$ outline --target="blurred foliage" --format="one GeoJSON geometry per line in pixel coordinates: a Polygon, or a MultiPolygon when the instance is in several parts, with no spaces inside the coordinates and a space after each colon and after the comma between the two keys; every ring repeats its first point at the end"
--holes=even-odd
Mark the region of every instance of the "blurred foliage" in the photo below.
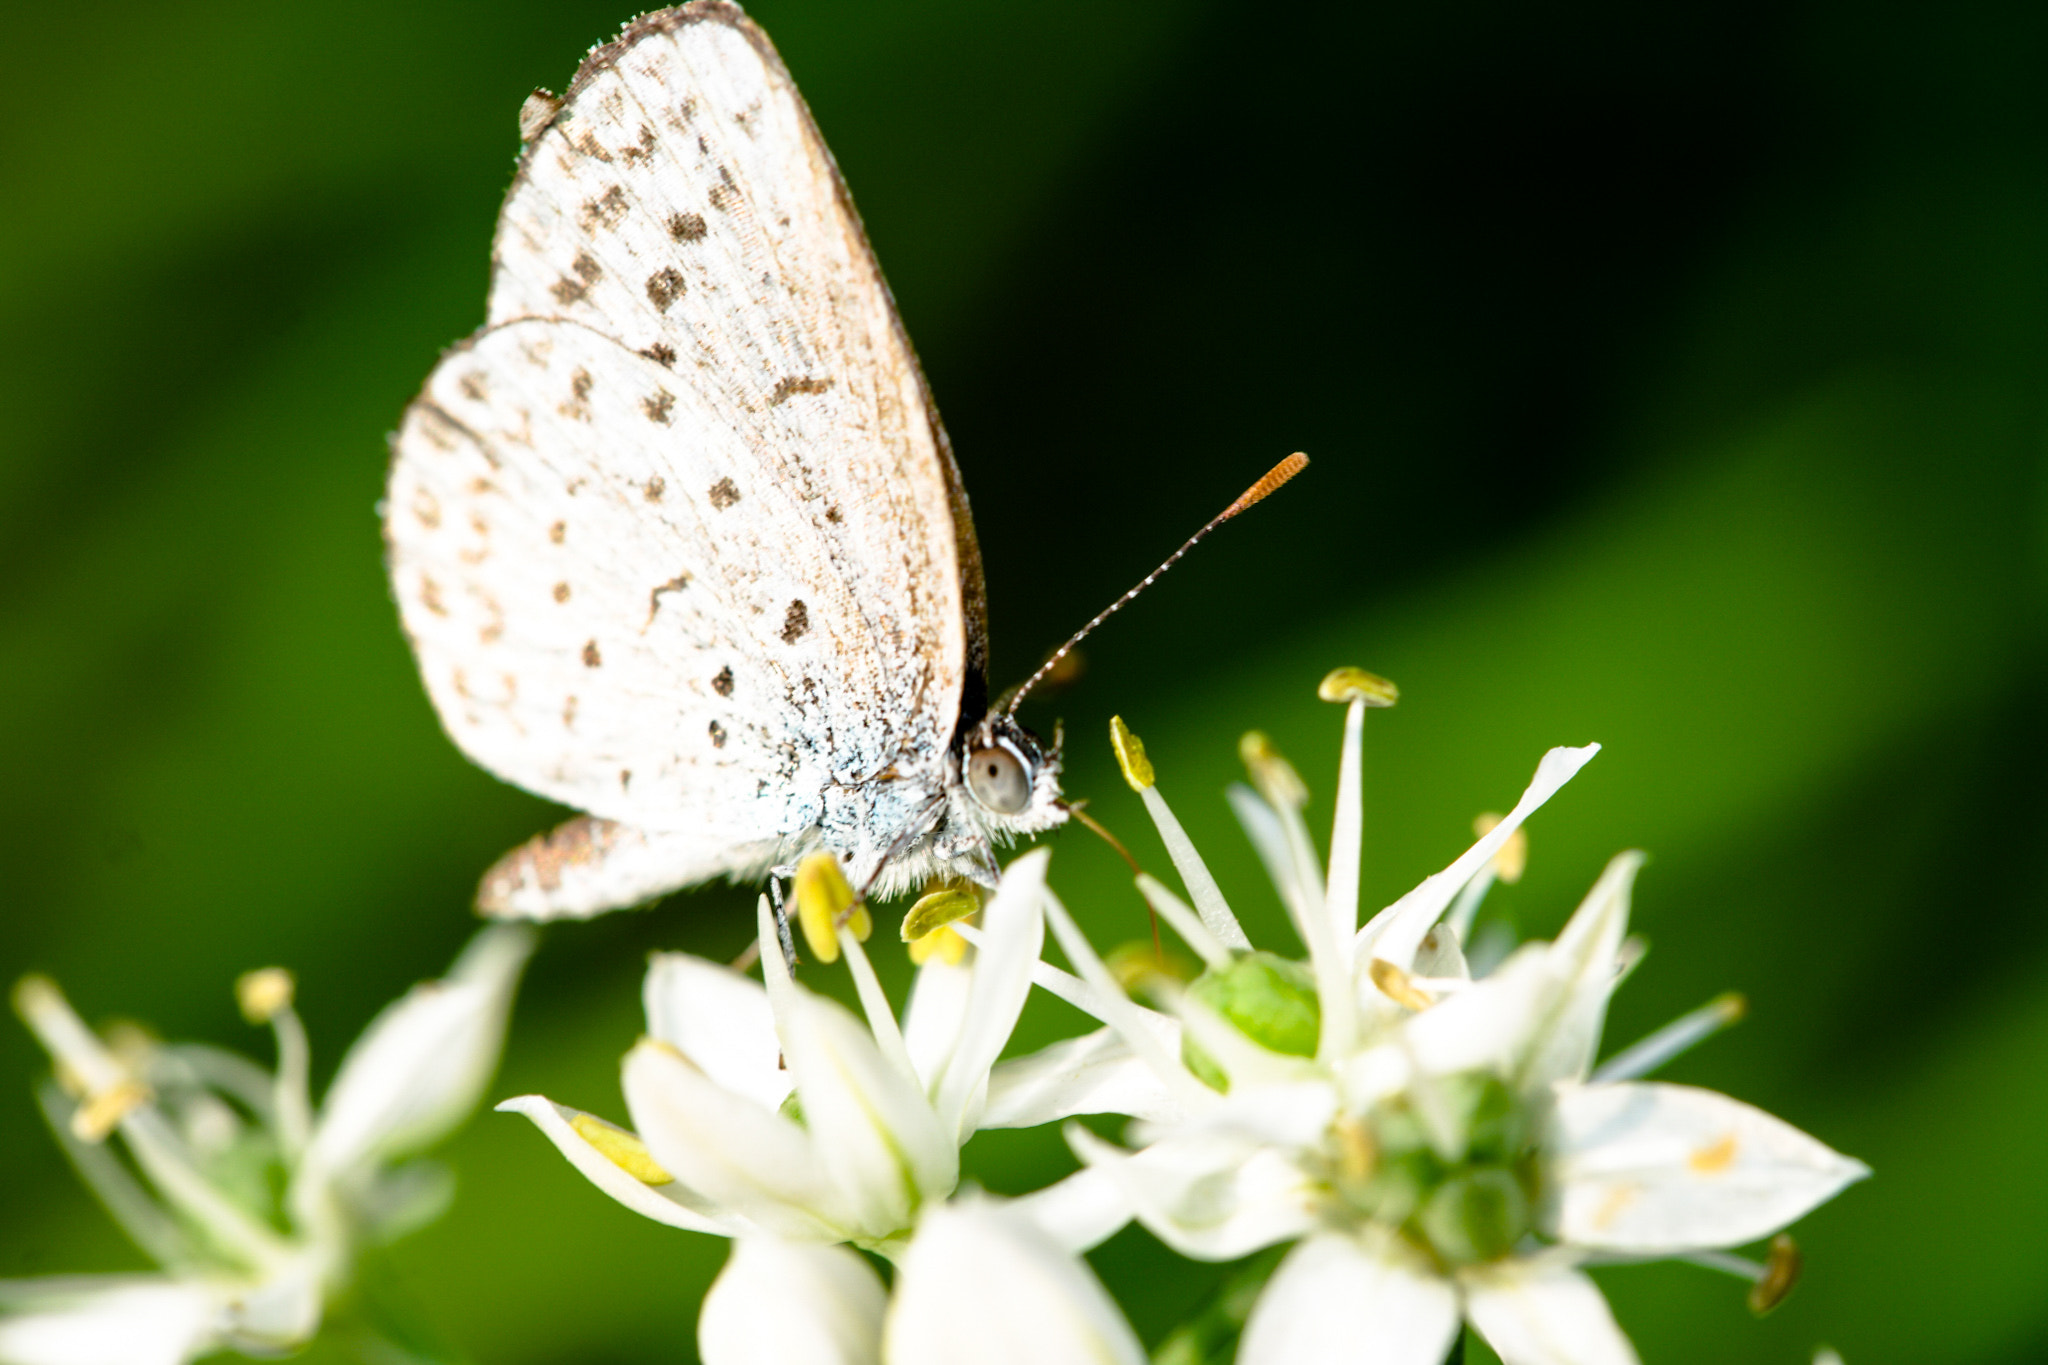
{"type": "MultiPolygon", "coordinates": [[[[1613,1011],[1620,1042],[1730,986],[1750,995],[1751,1022],[1670,1071],[1780,1112],[1878,1171],[1802,1227],[1809,1281],[1773,1318],[1751,1321],[1736,1282],[1679,1266],[1603,1271],[1621,1318],[1650,1362],[1801,1361],[1824,1339],[1855,1363],[2032,1361],[2048,1353],[2048,997],[2039,832],[2048,816],[2043,447],[2048,431],[2048,10],[1980,3],[1302,5],[1280,13],[1192,0],[1122,0],[1068,10],[972,0],[764,0],[754,11],[778,41],[847,171],[955,434],[983,537],[1004,683],[1288,449],[1316,459],[1299,484],[1220,536],[1090,645],[1090,674],[1036,713],[1067,720],[1070,783],[1154,867],[1165,863],[1103,742],[1113,710],[1144,736],[1167,793],[1261,943],[1286,946],[1284,921],[1220,798],[1241,729],[1268,730],[1327,798],[1339,716],[1312,694],[1326,668],[1356,663],[1399,681],[1403,703],[1368,726],[1368,900],[1381,904],[1451,857],[1478,811],[1509,803],[1547,745],[1601,739],[1607,752],[1536,819],[1530,875],[1498,901],[1530,933],[1553,931],[1613,850],[1651,849],[1636,920],[1655,948],[1613,1011]]],[[[0,16],[14,115],[0,134],[0,698],[0,828],[13,889],[0,930],[0,974],[49,970],[86,1010],[261,1051],[229,995],[237,971],[286,962],[327,1068],[375,1008],[455,952],[478,869],[555,814],[467,765],[438,732],[383,585],[376,515],[387,434],[439,351],[480,320],[490,227],[515,151],[514,111],[629,16],[591,2],[303,6],[115,1],[89,11],[15,3],[0,16]]],[[[449,1219],[396,1250],[389,1273],[475,1359],[689,1360],[696,1302],[724,1247],[635,1219],[590,1189],[520,1120],[484,1116],[453,1147],[463,1184],[449,1219]]],[[[498,1093],[536,1091],[617,1115],[616,1059],[637,1033],[640,959],[653,946],[731,955],[746,939],[745,893],[719,888],[549,935],[520,1006],[498,1093]]],[[[139,1265],[65,1169],[28,1096],[41,1063],[21,1029],[0,1028],[0,1275],[139,1265]]],[[[1182,1265],[1128,1231],[1095,1258],[1151,1342],[1202,1309],[1227,1269],[1182,1265]]],[[[1083,834],[1061,834],[1053,881],[1104,944],[1146,932],[1120,864],[1083,834]]],[[[1057,1133],[978,1138],[969,1165],[993,1189],[1022,1190],[1067,1168],[1057,1133]]],[[[1074,1027],[1050,1002],[1033,1007],[1021,1046],[1074,1027]]]]}

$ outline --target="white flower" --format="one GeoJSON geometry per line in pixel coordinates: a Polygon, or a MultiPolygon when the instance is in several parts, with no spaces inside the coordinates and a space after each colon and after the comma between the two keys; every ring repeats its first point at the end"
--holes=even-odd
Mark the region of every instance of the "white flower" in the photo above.
{"type": "MultiPolygon", "coordinates": [[[[835,940],[854,976],[865,1020],[792,980],[764,897],[759,909],[761,985],[727,967],[683,954],[656,955],[645,982],[648,1035],[624,1058],[623,1083],[633,1131],[533,1094],[506,1101],[498,1108],[524,1114],[597,1186],[634,1210],[671,1226],[739,1238],[766,1236],[801,1242],[845,1243],[894,1255],[925,1208],[950,1196],[959,1180],[959,1149],[982,1122],[993,1065],[1010,1036],[1029,990],[1044,931],[1039,906],[1049,852],[1041,850],[1015,860],[988,906],[971,966],[932,957],[921,967],[901,1029],[848,922],[837,925],[835,940]]],[[[1052,1225],[1071,1215],[1084,1227],[1074,1244],[1102,1235],[1099,1203],[1072,1214],[1072,1191],[1055,1188],[1043,1206],[1052,1225]]],[[[1065,1089],[1051,1086],[1038,1113],[1064,1113],[1065,1089]]]]}
{"type": "Polygon", "coordinates": [[[444,980],[423,984],[384,1010],[352,1047],[316,1116],[307,1089],[308,1047],[291,1002],[292,978],[278,968],[247,974],[237,986],[245,1014],[274,1028],[280,1057],[274,1074],[235,1054],[200,1044],[159,1045],[135,1032],[104,1039],[85,1025],[51,981],[30,976],[16,986],[15,1006],[56,1063],[57,1079],[41,1088],[42,1106],[75,1165],[130,1236],[165,1269],[163,1274],[0,1282],[0,1361],[10,1365],[175,1364],[223,1347],[270,1353],[303,1344],[317,1332],[325,1301],[348,1283],[356,1248],[396,1237],[440,1213],[451,1190],[445,1171],[427,1161],[397,1162],[444,1136],[472,1109],[496,1063],[514,987],[533,940],[524,928],[495,927],[479,933],[444,980]]]}
{"type": "Polygon", "coordinates": [[[971,1197],[927,1208],[899,1258],[894,1293],[889,1294],[868,1262],[848,1247],[742,1235],[705,1301],[699,1324],[699,1348],[706,1365],[980,1365],[1036,1365],[1040,1362],[1092,1361],[1116,1365],[1140,1365],[1146,1358],[1132,1329],[1085,1265],[1053,1241],[1013,1203],[971,1197]]]}
{"type": "MultiPolygon", "coordinates": [[[[1246,1323],[1239,1360],[1247,1365],[1359,1359],[1426,1365],[1441,1359],[1467,1319],[1510,1365],[1602,1365],[1636,1359],[1581,1265],[1590,1260],[1679,1257],[1764,1278],[1789,1266],[1754,1267],[1722,1250],[1769,1236],[1868,1171],[1766,1114],[1709,1091],[1632,1080],[1729,1016],[1724,1001],[1593,1074],[1608,999],[1626,969],[1625,928],[1638,854],[1617,858],[1554,944],[1526,944],[1485,979],[1472,980],[1453,928],[1438,922],[1530,814],[1580,768],[1598,748],[1551,750],[1515,809],[1447,868],[1357,929],[1362,711],[1392,689],[1351,669],[1325,680],[1324,696],[1350,703],[1327,878],[1299,814],[1305,793],[1290,767],[1254,736],[1245,747],[1259,793],[1234,788],[1231,796],[1310,952],[1308,965],[1252,952],[1220,892],[1156,791],[1137,741],[1116,721],[1115,739],[1197,904],[1192,909],[1147,877],[1139,887],[1210,968],[1186,990],[1162,989],[1170,1016],[1131,1003],[1055,900],[1047,903],[1055,933],[1083,980],[1053,985],[1116,1030],[1094,1065],[1154,1073],[1153,1103],[1123,1110],[1144,1119],[1135,1153],[1070,1129],[1076,1152],[1122,1191],[1146,1227],[1186,1256],[1222,1260],[1294,1240],[1246,1323]]],[[[1468,924],[1477,897],[1466,895],[1458,917],[1468,924]]]]}

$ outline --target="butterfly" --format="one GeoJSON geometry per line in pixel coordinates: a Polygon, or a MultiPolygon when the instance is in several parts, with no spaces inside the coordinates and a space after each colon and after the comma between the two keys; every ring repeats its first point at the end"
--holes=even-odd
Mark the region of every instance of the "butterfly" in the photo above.
{"type": "Polygon", "coordinates": [[[484,876],[477,898],[485,913],[535,918],[594,915],[714,878],[753,879],[820,848],[839,854],[853,883],[884,897],[944,876],[994,884],[996,845],[1064,822],[1059,753],[989,702],[986,600],[973,522],[949,442],[846,187],[793,81],[765,35],[733,4],[700,0],[642,17],[588,57],[560,101],[538,91],[522,111],[523,150],[496,229],[485,327],[442,357],[395,434],[384,517],[392,589],[431,701],[454,743],[494,775],[586,813],[510,852],[484,876]]]}

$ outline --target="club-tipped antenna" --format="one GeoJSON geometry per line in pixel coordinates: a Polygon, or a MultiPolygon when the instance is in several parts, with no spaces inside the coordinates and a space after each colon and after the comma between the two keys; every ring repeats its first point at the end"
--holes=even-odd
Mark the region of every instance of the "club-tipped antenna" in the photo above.
{"type": "Polygon", "coordinates": [[[1296,452],[1277,464],[1222,511],[1193,535],[1146,577],[1088,622],[1062,645],[1022,684],[1012,692],[1002,709],[1004,715],[1012,718],[1024,697],[1057,666],[1083,639],[1157,580],[1198,543],[1225,522],[1266,498],[1304,469],[1309,462],[1305,454],[1296,452]]]}

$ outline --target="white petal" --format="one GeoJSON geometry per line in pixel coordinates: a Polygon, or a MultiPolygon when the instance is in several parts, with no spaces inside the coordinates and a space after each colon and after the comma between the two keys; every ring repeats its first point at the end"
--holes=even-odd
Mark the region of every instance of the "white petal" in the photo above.
{"type": "Polygon", "coordinates": [[[1637,1365],[1637,1355],[1616,1324],[1601,1292],[1583,1272],[1556,1263],[1508,1263],[1495,1271],[1470,1273],[1463,1279],[1467,1313],[1476,1329],[1507,1365],[1637,1365]]]}
{"type": "Polygon", "coordinates": [[[1390,1240],[1370,1244],[1340,1233],[1321,1233],[1304,1240],[1288,1254],[1262,1292],[1247,1323],[1237,1358],[1240,1365],[1440,1365],[1460,1327],[1457,1297],[1450,1284],[1427,1270],[1390,1240]]]}
{"type": "Polygon", "coordinates": [[[1550,1215],[1557,1236],[1572,1245],[1648,1254],[1739,1245],[1773,1233],[1869,1173],[1868,1169],[1767,1113],[1711,1091],[1659,1082],[1560,1087],[1546,1142],[1559,1198],[1550,1215]]]}
{"type": "Polygon", "coordinates": [[[852,1213],[837,1194],[815,1154],[809,1134],[791,1120],[719,1087],[686,1061],[660,1044],[645,1040],[625,1058],[622,1084],[635,1129],[658,1165],[706,1198],[710,1206],[775,1234],[801,1240],[842,1241],[852,1213]]]}
{"type": "Polygon", "coordinates": [[[338,1177],[356,1165],[390,1158],[433,1142],[455,1126],[474,1108],[498,1060],[513,990],[535,938],[525,926],[493,926],[478,933],[447,979],[421,984],[381,1013],[351,1048],[328,1091],[304,1163],[306,1170],[338,1177]]]}
{"type": "Polygon", "coordinates": [[[913,1077],[884,1057],[866,1026],[840,1004],[798,988],[782,1020],[784,1043],[814,1153],[865,1237],[882,1237],[907,1230],[921,1202],[950,1194],[958,1178],[958,1148],[913,1077]]]}
{"type": "Polygon", "coordinates": [[[869,1365],[877,1360],[887,1296],[877,1274],[859,1254],[846,1247],[789,1242],[764,1236],[737,1239],[726,1264],[703,1300],[698,1328],[699,1353],[706,1365],[869,1365]]]}
{"type": "Polygon", "coordinates": [[[1618,955],[1626,933],[1633,881],[1645,858],[1639,851],[1615,856],[1544,957],[1557,983],[1557,997],[1527,1059],[1521,1067],[1519,1080],[1531,1091],[1559,1080],[1581,1080],[1586,1076],[1597,1053],[1609,999],[1618,984],[1618,955]]]}
{"type": "Polygon", "coordinates": [[[1323,1078],[1273,1084],[1236,1086],[1218,1104],[1199,1115],[1170,1125],[1140,1125],[1139,1131],[1164,1137],[1193,1138],[1211,1136],[1248,1147],[1302,1148],[1320,1144],[1337,1112],[1340,1100],[1337,1087],[1323,1078]]]}
{"type": "Polygon", "coordinates": [[[1090,1250],[1127,1225],[1134,1214],[1116,1181],[1103,1171],[1086,1167],[1045,1188],[1009,1201],[1006,1207],[1031,1220],[1056,1244],[1076,1254],[1090,1250]]]}
{"type": "Polygon", "coordinates": [[[1113,1029],[1105,1028],[1049,1046],[1032,1054],[998,1063],[992,1072],[979,1128],[1030,1127],[1078,1114],[1113,1113],[1165,1122],[1178,1121],[1186,1111],[1155,1071],[1113,1029]]]}
{"type": "Polygon", "coordinates": [[[1141,1223],[1176,1251],[1195,1260],[1228,1260],[1303,1234],[1313,1226],[1314,1183],[1280,1153],[1270,1149],[1248,1149],[1245,1143],[1206,1136],[1162,1140],[1133,1155],[1074,1125],[1065,1130],[1070,1144],[1082,1161],[1112,1180],[1141,1223]]]}
{"type": "Polygon", "coordinates": [[[1514,1074],[1522,1061],[1532,1053],[1560,995],[1557,980],[1548,965],[1546,945],[1530,944],[1517,951],[1491,975],[1407,1020],[1402,1031],[1418,1069],[1437,1076],[1482,1068],[1505,1076],[1514,1074]]]}
{"type": "Polygon", "coordinates": [[[973,967],[966,961],[953,965],[936,953],[918,968],[904,1012],[902,1032],[906,1051],[928,1094],[933,1094],[960,1036],[974,977],[973,967]]]}
{"type": "Polygon", "coordinates": [[[780,1065],[780,1047],[767,994],[761,984],[721,964],[680,953],[654,953],[642,990],[649,1035],[678,1049],[718,1084],[771,1110],[780,1105],[792,1087],[789,1075],[780,1065]]]}
{"type": "Polygon", "coordinates": [[[732,1236],[744,1226],[725,1216],[678,1180],[657,1187],[646,1184],[626,1172],[579,1135],[571,1124],[583,1112],[559,1105],[537,1094],[501,1101],[496,1110],[522,1114],[529,1118],[582,1175],[603,1191],[636,1213],[680,1229],[732,1236]]]}
{"type": "Polygon", "coordinates": [[[1371,920],[1357,934],[1353,959],[1361,971],[1375,954],[1406,970],[1411,968],[1421,940],[1466,882],[1488,863],[1517,828],[1588,762],[1601,746],[1596,744],[1577,748],[1558,747],[1546,752],[1532,781],[1510,813],[1445,870],[1431,876],[1371,920]]]}
{"type": "Polygon", "coordinates": [[[0,1361],[8,1365],[181,1365],[216,1346],[216,1327],[224,1306],[216,1292],[206,1286],[169,1280],[111,1277],[0,1282],[0,1361]]]}
{"type": "Polygon", "coordinates": [[[969,999],[956,1045],[935,1090],[937,1113],[956,1147],[974,1131],[977,1110],[992,1067],[1008,1042],[1030,990],[1033,965],[1039,960],[1045,929],[1041,908],[1050,849],[1038,849],[1015,860],[1004,870],[999,887],[984,913],[969,999]]]}
{"type": "Polygon", "coordinates": [[[1087,1266],[1052,1243],[1028,1220],[990,1201],[976,1200],[931,1208],[902,1258],[885,1331],[884,1359],[891,1365],[1041,1365],[1045,1362],[1104,1362],[1108,1365],[1142,1365],[1146,1357],[1133,1331],[1087,1266]]]}

